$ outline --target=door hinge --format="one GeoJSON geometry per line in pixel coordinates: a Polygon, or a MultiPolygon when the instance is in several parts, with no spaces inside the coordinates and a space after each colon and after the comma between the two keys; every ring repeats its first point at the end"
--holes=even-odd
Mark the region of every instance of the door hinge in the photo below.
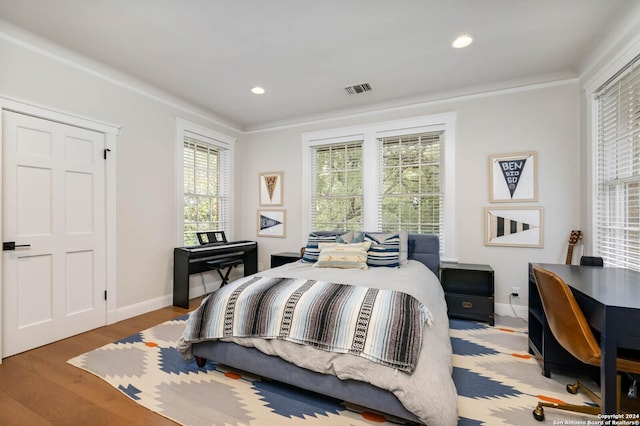
{"type": "Polygon", "coordinates": [[[105,148],[107,149],[104,149],[103,153],[103,157],[106,161],[107,157],[107,153],[111,151],[109,148],[105,148]]]}
{"type": "Polygon", "coordinates": [[[104,294],[104,300],[107,300],[107,292],[105,289],[104,294]]]}

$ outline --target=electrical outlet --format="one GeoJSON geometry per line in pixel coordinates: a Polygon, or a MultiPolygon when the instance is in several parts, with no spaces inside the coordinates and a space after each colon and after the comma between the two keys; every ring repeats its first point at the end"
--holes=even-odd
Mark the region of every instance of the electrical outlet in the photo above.
{"type": "Polygon", "coordinates": [[[512,291],[511,295],[515,297],[518,297],[519,295],[520,288],[518,287],[512,287],[512,291]]]}

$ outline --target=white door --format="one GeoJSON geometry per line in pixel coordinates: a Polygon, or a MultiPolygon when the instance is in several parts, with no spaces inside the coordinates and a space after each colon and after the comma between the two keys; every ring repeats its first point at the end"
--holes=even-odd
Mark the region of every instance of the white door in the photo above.
{"type": "Polygon", "coordinates": [[[105,223],[105,162],[103,158],[105,134],[17,113],[3,111],[3,181],[2,196],[3,242],[16,242],[15,250],[3,250],[3,274],[2,321],[3,357],[8,356],[89,330],[106,324],[105,278],[106,250],[105,223]]]}

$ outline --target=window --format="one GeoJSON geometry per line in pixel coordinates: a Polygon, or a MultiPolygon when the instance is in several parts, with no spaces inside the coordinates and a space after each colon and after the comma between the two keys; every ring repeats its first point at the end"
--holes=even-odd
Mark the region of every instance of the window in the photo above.
{"type": "Polygon", "coordinates": [[[225,136],[189,123],[179,121],[178,142],[178,156],[181,162],[180,166],[182,170],[178,195],[180,208],[178,244],[189,246],[199,244],[195,232],[213,230],[223,230],[229,239],[232,230],[231,221],[231,186],[230,167],[234,141],[225,136]]]}
{"type": "Polygon", "coordinates": [[[381,123],[354,128],[346,128],[303,134],[303,169],[309,173],[303,173],[303,188],[308,188],[308,197],[303,197],[303,236],[312,230],[353,230],[390,231],[405,230],[411,233],[429,233],[440,235],[442,259],[455,259],[454,211],[455,171],[454,157],[455,135],[455,113],[448,113],[431,116],[381,123]]]}
{"type": "Polygon", "coordinates": [[[411,233],[427,233],[440,235],[443,196],[441,187],[440,170],[442,166],[440,156],[442,131],[425,133],[390,137],[379,139],[380,180],[379,214],[378,212],[379,228],[384,231],[405,230],[411,233]]]}
{"type": "Polygon", "coordinates": [[[596,254],[603,257],[606,265],[640,270],[640,60],[636,59],[596,92],[595,100],[596,106],[597,173],[596,182],[597,186],[594,216],[596,254]]]}
{"type": "Polygon", "coordinates": [[[221,186],[220,176],[224,149],[200,141],[185,135],[184,142],[184,245],[197,245],[196,231],[219,230],[227,230],[227,207],[229,200],[221,186]]]}
{"type": "Polygon", "coordinates": [[[363,224],[362,161],[362,141],[350,142],[316,146],[312,148],[311,175],[312,222],[315,230],[340,230],[361,229],[363,224]]]}

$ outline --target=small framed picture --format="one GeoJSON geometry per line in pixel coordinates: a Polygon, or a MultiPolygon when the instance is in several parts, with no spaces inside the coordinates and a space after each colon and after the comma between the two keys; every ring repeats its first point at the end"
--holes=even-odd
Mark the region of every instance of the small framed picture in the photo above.
{"type": "Polygon", "coordinates": [[[282,187],[283,185],[283,172],[268,172],[259,174],[259,206],[283,206],[283,201],[282,187]]]}
{"type": "Polygon", "coordinates": [[[537,186],[537,152],[533,151],[528,152],[524,152],[505,154],[497,154],[489,156],[490,190],[490,202],[517,202],[538,201],[537,186]]]}
{"type": "Polygon", "coordinates": [[[492,246],[527,247],[539,248],[543,247],[543,207],[485,207],[484,211],[485,235],[485,245],[492,246]]]}
{"type": "Polygon", "coordinates": [[[257,235],[260,237],[278,237],[283,238],[286,236],[285,231],[285,223],[286,215],[284,209],[268,210],[259,209],[257,214],[258,218],[258,230],[257,235]]]}

